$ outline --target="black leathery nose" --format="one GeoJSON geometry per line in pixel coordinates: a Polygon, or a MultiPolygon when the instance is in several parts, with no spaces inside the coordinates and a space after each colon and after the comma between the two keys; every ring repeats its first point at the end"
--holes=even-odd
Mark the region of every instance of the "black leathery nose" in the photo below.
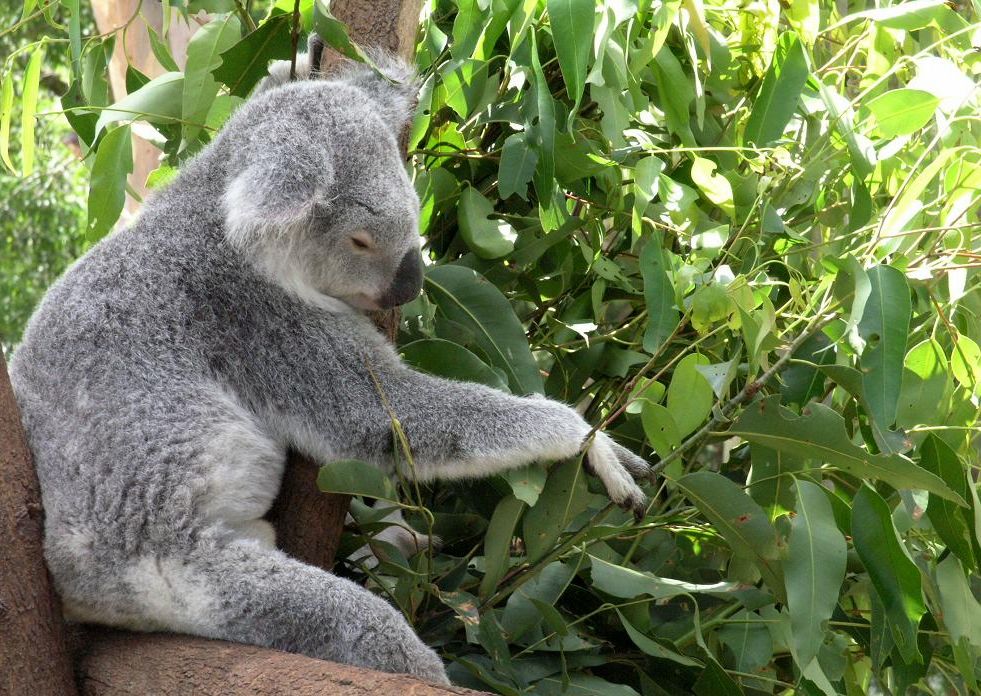
{"type": "Polygon", "coordinates": [[[395,273],[392,283],[379,300],[380,306],[388,308],[398,306],[410,301],[416,297],[422,289],[423,279],[422,257],[419,251],[411,248],[403,257],[395,273]]]}

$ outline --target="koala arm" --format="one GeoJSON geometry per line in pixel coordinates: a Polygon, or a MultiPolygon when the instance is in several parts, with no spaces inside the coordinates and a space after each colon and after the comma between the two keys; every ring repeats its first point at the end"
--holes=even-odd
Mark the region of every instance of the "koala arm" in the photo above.
{"type": "MultiPolygon", "coordinates": [[[[516,397],[482,385],[451,381],[402,368],[383,385],[390,408],[404,429],[412,451],[416,476],[422,479],[484,477],[533,462],[566,459],[579,454],[592,428],[577,412],[564,404],[542,397],[516,397]]],[[[603,482],[612,501],[641,515],[646,505],[646,498],[634,479],[649,479],[651,469],[646,462],[602,433],[596,433],[587,451],[587,466],[603,482]]]]}

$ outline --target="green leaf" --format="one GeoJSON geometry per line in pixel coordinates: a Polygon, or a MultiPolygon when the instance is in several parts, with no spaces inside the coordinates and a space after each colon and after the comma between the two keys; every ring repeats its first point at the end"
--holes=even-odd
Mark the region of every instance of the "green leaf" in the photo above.
{"type": "Polygon", "coordinates": [[[398,493],[391,479],[375,466],[359,460],[341,460],[326,464],[320,468],[317,480],[318,487],[321,491],[338,494],[365,496],[395,503],[399,503],[398,493]]]}
{"type": "Polygon", "coordinates": [[[889,91],[876,97],[865,104],[875,118],[878,132],[885,139],[913,133],[928,123],[931,119],[940,101],[937,97],[925,91],[903,88],[889,91]]]}
{"type": "Polygon", "coordinates": [[[542,376],[529,348],[524,330],[507,300],[500,291],[472,269],[459,266],[446,265],[427,268],[425,283],[429,296],[445,317],[466,327],[472,332],[479,347],[488,357],[492,366],[501,369],[507,376],[511,391],[518,394],[541,393],[543,389],[542,376]]]}
{"type": "Polygon", "coordinates": [[[649,204],[657,194],[659,178],[666,166],[663,160],[653,155],[649,155],[639,160],[634,167],[634,181],[633,192],[634,198],[631,217],[632,229],[636,235],[640,235],[642,231],[643,216],[649,204]]]}
{"type": "Polygon", "coordinates": [[[730,598],[741,588],[736,583],[722,582],[710,584],[699,584],[668,578],[659,577],[649,572],[636,570],[605,561],[590,554],[592,586],[611,596],[626,599],[631,599],[643,595],[660,600],[690,594],[705,594],[720,598],[730,598]]]}
{"type": "Polygon", "coordinates": [[[0,86],[0,159],[11,172],[17,171],[10,159],[9,152],[10,128],[13,106],[13,74],[8,72],[3,78],[3,82],[0,86]]]}
{"type": "Polygon", "coordinates": [[[981,394],[981,349],[975,341],[965,335],[958,335],[951,354],[950,366],[952,375],[957,382],[976,395],[981,394]]]}
{"type": "Polygon", "coordinates": [[[553,40],[561,71],[569,95],[577,106],[582,96],[592,44],[596,4],[591,0],[546,0],[553,40]]]}
{"type": "MultiPolygon", "coordinates": [[[[961,559],[968,567],[978,568],[978,560],[975,554],[976,541],[973,535],[973,517],[975,513],[969,508],[960,507],[934,494],[929,495],[927,509],[927,513],[931,523],[938,535],[950,551],[961,559]]],[[[969,499],[968,481],[963,464],[954,450],[942,440],[930,433],[920,446],[920,463],[922,467],[941,478],[954,491],[966,499],[969,499]]]]}
{"type": "Polygon", "coordinates": [[[535,463],[506,471],[501,475],[508,483],[515,497],[531,506],[535,504],[544,488],[547,477],[547,470],[542,464],[535,463]]]}
{"type": "Polygon", "coordinates": [[[852,535],[855,548],[867,571],[878,596],[883,604],[894,641],[905,661],[918,663],[922,661],[917,642],[917,632],[920,620],[926,611],[922,593],[920,573],[916,565],[909,557],[894,526],[888,505],[882,497],[867,485],[863,485],[853,499],[852,514],[852,535]]]}
{"type": "Polygon", "coordinates": [[[683,438],[696,430],[710,414],[714,400],[714,394],[711,385],[706,378],[696,367],[709,365],[709,359],[701,354],[693,353],[682,359],[676,366],[667,390],[667,408],[678,428],[678,434],[683,438]]]}
{"type": "Polygon", "coordinates": [[[41,64],[44,51],[44,43],[38,45],[31,54],[24,77],[21,99],[21,174],[26,177],[33,173],[35,148],[35,116],[37,103],[41,64]]]}
{"type": "Polygon", "coordinates": [[[695,157],[691,170],[692,181],[700,188],[705,197],[730,217],[735,217],[735,209],[731,184],[722,174],[716,172],[717,164],[705,158],[695,157]]]}
{"type": "Polygon", "coordinates": [[[804,48],[795,32],[784,32],[779,38],[773,60],[764,78],[745,129],[744,138],[745,142],[765,146],[781,138],[789,122],[796,110],[799,98],[809,74],[804,48]]]}
{"type": "Polygon", "coordinates": [[[796,515],[792,518],[788,546],[788,556],[784,565],[788,608],[790,613],[796,660],[802,670],[818,655],[827,633],[827,624],[836,606],[846,568],[847,545],[844,537],[836,525],[831,506],[825,494],[818,485],[807,481],[798,481],[796,515]]]}
{"type": "Polygon", "coordinates": [[[668,409],[660,404],[645,400],[642,407],[641,414],[643,428],[649,444],[662,459],[681,445],[681,435],[672,415],[668,409]]]}
{"type": "Polygon", "coordinates": [[[805,467],[801,458],[757,444],[750,444],[750,452],[752,467],[747,486],[748,492],[754,500],[770,512],[771,518],[792,510],[794,498],[793,493],[794,475],[805,467]]]}
{"type": "Polygon", "coordinates": [[[498,503],[491,517],[484,540],[484,553],[485,567],[484,576],[480,584],[479,595],[483,599],[494,593],[500,581],[508,571],[511,545],[519,521],[527,506],[513,495],[508,495],[498,503]]]}
{"type": "Polygon", "coordinates": [[[534,113],[536,120],[529,118],[526,130],[530,141],[538,151],[538,157],[534,182],[543,226],[547,231],[559,227],[552,195],[555,184],[555,142],[556,136],[555,105],[540,62],[535,34],[531,31],[534,100],[525,100],[529,105],[534,104],[534,113]]]}
{"type": "Polygon", "coordinates": [[[495,259],[506,255],[513,250],[516,235],[512,227],[503,219],[490,219],[489,216],[494,213],[493,205],[489,200],[473,187],[467,186],[461,194],[458,209],[458,223],[462,237],[472,251],[482,258],[495,259]]]}
{"type": "Polygon", "coordinates": [[[695,667],[702,666],[702,662],[666,648],[634,627],[618,609],[617,613],[626,632],[633,643],[645,653],[656,658],[673,661],[684,666],[695,667]]]}
{"type": "Polygon", "coordinates": [[[176,178],[179,173],[177,168],[166,165],[161,165],[149,173],[145,185],[148,190],[153,190],[165,188],[168,185],[176,178]]]}
{"type": "Polygon", "coordinates": [[[949,364],[940,344],[934,338],[928,338],[910,349],[905,358],[902,383],[898,399],[896,422],[901,427],[910,427],[915,425],[941,423],[938,419],[944,416],[942,406],[950,381],[949,364]]]}
{"type": "Polygon", "coordinates": [[[668,338],[672,335],[680,320],[679,312],[675,307],[675,293],[666,267],[665,252],[661,246],[661,235],[653,235],[645,245],[640,256],[640,269],[644,284],[644,296],[648,319],[643,338],[644,350],[652,354],[656,353],[668,338]]]}
{"type": "Polygon", "coordinates": [[[714,658],[707,661],[706,666],[692,687],[692,692],[698,696],[743,696],[743,691],[714,658]]]}
{"type": "Polygon", "coordinates": [[[511,642],[516,642],[529,631],[542,624],[543,616],[537,605],[554,606],[558,601],[575,574],[575,567],[556,561],[545,566],[530,580],[519,587],[509,598],[502,617],[501,624],[511,642]]]}
{"type": "Polygon", "coordinates": [[[166,42],[163,41],[153,27],[148,23],[145,24],[151,46],[151,50],[155,58],[166,71],[175,72],[180,71],[180,68],[175,61],[166,42]]]}
{"type": "Polygon", "coordinates": [[[507,385],[496,371],[491,368],[465,347],[447,340],[433,338],[417,340],[400,347],[399,352],[405,362],[420,370],[449,379],[479,383],[508,392],[507,385]]]}
{"type": "Polygon", "coordinates": [[[87,239],[91,242],[97,241],[109,231],[118,219],[125,202],[125,189],[127,176],[133,170],[132,147],[129,126],[119,126],[109,131],[102,139],[98,147],[92,169],[88,198],[88,222],[87,239]]]}
{"type": "Polygon", "coordinates": [[[736,484],[715,472],[699,471],[685,476],[678,480],[677,484],[702,513],[718,533],[725,539],[735,556],[752,560],[758,568],[769,590],[783,602],[785,593],[783,577],[780,563],[776,531],[763,510],[736,484]]]}
{"type": "Polygon", "coordinates": [[[698,147],[690,127],[690,107],[695,98],[695,94],[691,78],[685,74],[680,63],[668,47],[664,46],[658,52],[652,65],[660,98],[659,106],[663,108],[669,130],[678,136],[686,147],[698,147]]]}
{"type": "Polygon", "coordinates": [[[373,65],[368,55],[356,44],[351,40],[348,30],[345,24],[332,15],[329,8],[329,0],[315,0],[313,16],[313,29],[325,42],[329,46],[344,56],[352,60],[373,65]]]}
{"type": "Polygon", "coordinates": [[[498,191],[501,199],[505,199],[515,194],[527,201],[527,185],[533,178],[535,171],[538,157],[538,153],[527,141],[526,133],[514,133],[505,140],[502,150],[498,174],[498,191]]]}
{"type": "Polygon", "coordinates": [[[845,421],[840,414],[823,404],[812,402],[797,416],[779,405],[779,396],[773,396],[762,400],[748,407],[730,429],[730,434],[739,436],[751,442],[806,459],[815,459],[862,479],[880,479],[897,489],[909,488],[926,490],[962,505],[967,505],[962,497],[953,491],[939,478],[899,454],[872,454],[851,442],[845,430],[845,421]]]}
{"type": "Polygon", "coordinates": [[[221,54],[235,44],[241,34],[241,27],[235,14],[228,14],[216,18],[195,32],[187,47],[187,58],[182,89],[182,128],[184,141],[188,142],[196,138],[201,131],[220,86],[211,73],[222,64],[221,54]]]}
{"type": "Polygon", "coordinates": [[[231,94],[244,98],[267,73],[269,63],[274,60],[286,60],[292,57],[292,45],[290,35],[291,14],[278,14],[272,16],[249,34],[222,53],[220,66],[211,73],[216,79],[227,86],[231,94]]]}
{"type": "Polygon", "coordinates": [[[872,289],[857,329],[865,344],[860,363],[863,374],[863,390],[873,418],[882,429],[888,429],[896,420],[897,405],[903,376],[903,366],[912,308],[909,290],[904,274],[895,268],[879,265],[867,271],[872,289]]]}
{"type": "Polygon", "coordinates": [[[544,556],[553,549],[555,543],[571,522],[573,518],[585,509],[589,498],[584,471],[578,458],[574,458],[555,467],[549,475],[545,488],[534,507],[530,508],[523,520],[524,538],[528,561],[533,562],[544,556]]]}
{"type": "Polygon", "coordinates": [[[152,123],[173,123],[181,118],[181,99],[184,77],[182,73],[172,72],[158,76],[139,89],[113,104],[110,108],[103,110],[96,124],[95,131],[97,136],[108,124],[122,120],[145,120],[152,123]]]}
{"type": "Polygon", "coordinates": [[[981,648],[981,607],[970,587],[968,577],[969,575],[954,556],[949,556],[936,566],[936,577],[943,614],[943,621],[954,644],[963,638],[975,648],[981,648]]]}
{"type": "MultiPolygon", "coordinates": [[[[757,613],[743,609],[735,613],[716,633],[719,640],[733,655],[736,670],[745,674],[754,674],[766,667],[773,657],[773,640],[767,624],[757,613]]],[[[749,678],[743,678],[749,683],[749,678]]]]}
{"type": "Polygon", "coordinates": [[[848,15],[828,29],[833,29],[859,19],[869,19],[884,27],[913,31],[927,26],[937,18],[946,7],[944,0],[913,0],[877,9],[860,11],[848,15]]]}

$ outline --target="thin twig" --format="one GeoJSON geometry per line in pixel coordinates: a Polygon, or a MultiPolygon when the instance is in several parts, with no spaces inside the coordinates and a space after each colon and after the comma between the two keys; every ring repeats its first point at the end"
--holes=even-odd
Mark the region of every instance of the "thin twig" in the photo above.
{"type": "Polygon", "coordinates": [[[300,30],[300,0],[295,0],[292,15],[292,21],[291,40],[292,50],[290,68],[290,81],[296,80],[296,64],[298,49],[300,30]]]}

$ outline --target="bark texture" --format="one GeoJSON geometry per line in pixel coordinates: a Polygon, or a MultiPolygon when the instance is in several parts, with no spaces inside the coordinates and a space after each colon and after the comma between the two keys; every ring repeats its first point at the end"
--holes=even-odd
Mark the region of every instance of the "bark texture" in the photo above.
{"type": "Polygon", "coordinates": [[[80,633],[76,654],[80,673],[80,691],[83,696],[187,696],[324,696],[464,696],[482,693],[462,688],[431,685],[408,676],[373,671],[258,647],[172,634],[136,634],[91,627],[80,633]]]}
{"type": "MultiPolygon", "coordinates": [[[[277,544],[281,550],[298,559],[329,570],[333,564],[349,503],[350,496],[317,493],[316,484],[317,464],[297,453],[290,453],[280,493],[269,516],[277,531],[277,544]]],[[[379,0],[369,3],[358,0],[332,0],[331,13],[347,25],[351,39],[365,47],[381,47],[411,61],[414,51],[422,0],[379,0]]],[[[372,320],[394,342],[400,320],[399,310],[372,312],[372,320]]],[[[322,72],[328,73],[337,66],[338,54],[325,50],[321,65],[322,72]]],[[[403,149],[407,138],[402,137],[403,149]]]]}
{"type": "Polygon", "coordinates": [[[59,604],[43,561],[43,516],[39,486],[4,362],[0,359],[0,696],[70,696],[76,693],[69,657],[65,646],[64,629],[59,604]]]}

